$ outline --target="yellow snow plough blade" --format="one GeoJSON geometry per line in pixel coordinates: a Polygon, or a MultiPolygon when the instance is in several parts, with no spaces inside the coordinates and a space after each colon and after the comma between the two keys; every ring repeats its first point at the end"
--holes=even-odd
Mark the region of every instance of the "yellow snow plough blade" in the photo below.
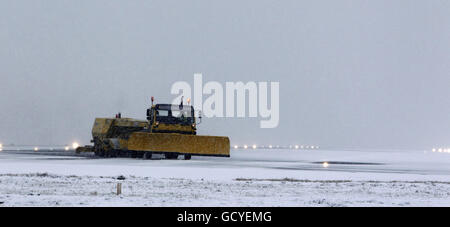
{"type": "Polygon", "coordinates": [[[128,150],[135,151],[166,152],[173,152],[183,154],[213,156],[230,157],[230,142],[228,137],[212,136],[189,135],[173,133],[158,133],[136,132],[131,134],[128,143],[128,150]]]}

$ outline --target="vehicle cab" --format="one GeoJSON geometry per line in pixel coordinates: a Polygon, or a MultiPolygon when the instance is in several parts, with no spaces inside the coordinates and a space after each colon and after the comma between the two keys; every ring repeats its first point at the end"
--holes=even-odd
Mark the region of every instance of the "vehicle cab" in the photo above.
{"type": "Polygon", "coordinates": [[[189,105],[181,105],[161,104],[157,104],[148,109],[147,110],[147,119],[149,122],[149,128],[150,132],[161,133],[172,133],[189,134],[196,135],[196,120],[194,114],[194,108],[189,105]]]}

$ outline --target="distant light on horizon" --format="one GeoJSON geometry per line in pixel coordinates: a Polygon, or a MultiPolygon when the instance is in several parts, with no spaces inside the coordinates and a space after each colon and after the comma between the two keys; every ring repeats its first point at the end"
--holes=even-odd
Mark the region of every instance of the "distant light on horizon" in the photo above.
{"type": "Polygon", "coordinates": [[[324,168],[326,168],[330,165],[329,164],[328,162],[323,162],[323,164],[322,164],[324,168]]]}
{"type": "Polygon", "coordinates": [[[67,151],[69,150],[69,146],[67,146],[64,148],[66,152],[67,151]]]}
{"type": "Polygon", "coordinates": [[[72,145],[73,150],[74,149],[77,149],[79,146],[80,145],[76,142],[75,141],[72,145]]]}
{"type": "MultiPolygon", "coordinates": [[[[250,145],[247,144],[241,145],[236,144],[231,146],[231,149],[288,149],[297,150],[302,149],[311,150],[315,150],[319,149],[319,146],[315,145],[303,145],[299,144],[283,145],[275,145],[271,144],[267,145],[250,144],[250,145]]],[[[449,154],[450,153],[450,149],[448,149],[449,154]]],[[[442,152],[448,152],[443,150],[442,152]]]]}
{"type": "Polygon", "coordinates": [[[34,151],[38,151],[39,149],[40,148],[36,147],[35,146],[34,151]]]}
{"type": "Polygon", "coordinates": [[[450,148],[433,148],[430,150],[434,153],[450,153],[450,148]]]}

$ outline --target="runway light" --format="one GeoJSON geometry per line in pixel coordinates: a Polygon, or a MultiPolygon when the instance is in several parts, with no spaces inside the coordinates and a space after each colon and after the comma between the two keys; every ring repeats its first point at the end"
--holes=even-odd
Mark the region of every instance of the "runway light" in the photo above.
{"type": "Polygon", "coordinates": [[[272,145],[269,145],[269,148],[272,149],[272,145]]]}
{"type": "Polygon", "coordinates": [[[328,162],[323,162],[323,164],[322,164],[324,168],[327,168],[329,166],[328,162]]]}
{"type": "Polygon", "coordinates": [[[301,145],[301,149],[304,149],[304,145],[301,145]]]}
{"type": "Polygon", "coordinates": [[[79,146],[79,144],[75,142],[72,144],[72,148],[74,149],[77,149],[79,146]]]}
{"type": "Polygon", "coordinates": [[[244,149],[247,149],[249,147],[246,145],[244,145],[244,149]]]}
{"type": "Polygon", "coordinates": [[[3,146],[0,142],[0,151],[2,151],[3,146]]]}
{"type": "Polygon", "coordinates": [[[255,149],[257,148],[257,145],[253,145],[252,148],[255,149]]]}
{"type": "Polygon", "coordinates": [[[67,150],[68,152],[69,148],[67,145],[64,149],[65,149],[66,152],[67,150]]]}
{"type": "Polygon", "coordinates": [[[315,146],[311,146],[311,149],[315,149],[315,146]]]}
{"type": "Polygon", "coordinates": [[[441,153],[442,152],[442,148],[439,148],[438,151],[439,152],[441,153]]]}
{"type": "Polygon", "coordinates": [[[299,149],[299,146],[297,145],[295,145],[295,149],[299,149]]]}
{"type": "Polygon", "coordinates": [[[39,149],[40,148],[36,147],[35,146],[34,151],[38,151],[39,149]]]}
{"type": "Polygon", "coordinates": [[[238,145],[236,145],[235,144],[234,149],[238,149],[238,145]]]}

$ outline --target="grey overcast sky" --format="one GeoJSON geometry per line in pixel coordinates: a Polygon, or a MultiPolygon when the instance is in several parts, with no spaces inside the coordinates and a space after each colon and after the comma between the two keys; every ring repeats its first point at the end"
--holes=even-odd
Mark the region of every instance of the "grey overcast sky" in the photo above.
{"type": "Polygon", "coordinates": [[[206,0],[139,1],[59,0],[0,0],[0,142],[7,144],[66,144],[76,140],[88,144],[94,117],[113,116],[119,110],[126,116],[145,119],[145,111],[153,94],[159,102],[170,102],[175,96],[170,94],[171,85],[180,79],[193,84],[193,73],[202,72],[205,81],[280,81],[280,126],[274,129],[259,129],[259,119],[206,119],[200,127],[199,134],[228,135],[233,144],[251,143],[282,144],[314,144],[324,146],[355,148],[388,148],[423,149],[435,146],[450,146],[450,0],[343,0],[339,1],[263,0],[216,1],[206,0]]]}

